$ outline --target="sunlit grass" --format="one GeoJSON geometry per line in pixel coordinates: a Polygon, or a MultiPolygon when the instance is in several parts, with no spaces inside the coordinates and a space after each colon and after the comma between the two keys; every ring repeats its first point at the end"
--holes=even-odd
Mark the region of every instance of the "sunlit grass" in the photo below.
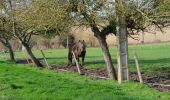
{"type": "MultiPolygon", "coordinates": [[[[136,45],[130,45],[129,48],[129,65],[130,71],[136,71],[135,64],[134,60],[133,55],[134,50],[136,50],[138,54],[139,57],[139,61],[142,72],[146,73],[146,74],[162,75],[170,75],[170,71],[167,69],[170,69],[170,43],[162,43],[160,44],[154,44],[136,45]],[[168,70],[165,70],[166,69],[168,70]]],[[[87,48],[87,54],[85,60],[85,66],[83,67],[90,68],[107,68],[104,66],[106,66],[104,62],[102,52],[100,48],[87,48]]],[[[67,64],[67,49],[54,49],[52,50],[45,50],[45,55],[48,59],[48,63],[50,64],[63,65],[67,64]]],[[[110,47],[110,51],[114,65],[117,67],[116,52],[116,47],[112,47],[111,49],[110,47]]],[[[19,58],[23,58],[26,56],[24,56],[25,54],[21,52],[16,52],[16,57],[19,58]]],[[[42,58],[40,51],[34,51],[36,57],[41,58],[42,58]]]]}
{"type": "Polygon", "coordinates": [[[154,89],[150,88],[147,86],[143,84],[133,83],[130,82],[119,85],[116,81],[102,80],[98,80],[83,76],[79,76],[78,73],[64,72],[56,72],[50,71],[46,69],[40,69],[31,67],[27,65],[20,65],[13,63],[1,61],[0,64],[0,100],[169,100],[170,98],[170,97],[169,93],[164,93],[154,89]]]}

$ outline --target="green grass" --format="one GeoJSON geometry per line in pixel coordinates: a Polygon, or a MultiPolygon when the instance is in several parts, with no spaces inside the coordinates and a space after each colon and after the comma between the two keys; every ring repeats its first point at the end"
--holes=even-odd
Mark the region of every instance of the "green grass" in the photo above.
{"type": "MultiPolygon", "coordinates": [[[[139,61],[141,68],[142,72],[143,72],[146,74],[153,75],[166,76],[170,76],[170,43],[163,43],[159,44],[155,44],[139,45],[133,45],[129,46],[129,59],[130,65],[129,63],[130,71],[136,71],[135,64],[133,56],[134,49],[135,51],[136,49],[139,57],[139,61]]],[[[85,66],[83,67],[90,68],[105,68],[105,64],[103,58],[102,53],[100,48],[88,48],[87,51],[87,53],[85,61],[85,66]]],[[[51,64],[55,64],[60,65],[67,64],[67,49],[57,49],[55,50],[47,50],[46,49],[45,54],[48,59],[48,62],[51,64]]],[[[116,55],[116,47],[112,47],[110,50],[111,55],[113,60],[113,63],[115,64],[115,68],[117,66],[116,55]]],[[[37,57],[42,58],[40,51],[36,51],[34,52],[37,57]]],[[[24,57],[24,53],[21,52],[17,52],[16,55],[18,57],[24,57]]]]}
{"type": "Polygon", "coordinates": [[[90,78],[91,77],[80,76],[76,73],[66,72],[60,73],[62,72],[56,72],[50,71],[46,69],[40,69],[31,67],[28,65],[20,65],[8,62],[0,61],[0,100],[170,100],[170,93],[158,92],[160,91],[150,88],[143,84],[132,83],[130,82],[122,84],[121,85],[114,81],[104,80],[98,80],[90,78]]]}

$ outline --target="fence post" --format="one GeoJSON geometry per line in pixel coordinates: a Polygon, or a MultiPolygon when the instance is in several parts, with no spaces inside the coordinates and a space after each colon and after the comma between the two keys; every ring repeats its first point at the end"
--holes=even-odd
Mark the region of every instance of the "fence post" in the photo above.
{"type": "Polygon", "coordinates": [[[136,51],[134,51],[134,57],[137,69],[137,71],[140,83],[143,83],[143,81],[141,73],[139,64],[138,60],[138,56],[136,51]]]}
{"type": "Polygon", "coordinates": [[[72,50],[73,57],[76,63],[76,66],[78,71],[80,75],[82,74],[80,68],[80,66],[77,60],[74,52],[72,50]]]}
{"type": "Polygon", "coordinates": [[[26,52],[27,51],[23,50],[25,56],[25,60],[26,58],[28,65],[30,63],[26,52]]]}
{"type": "Polygon", "coordinates": [[[44,53],[42,49],[40,51],[46,64],[49,70],[51,67],[48,63],[44,53]]]}

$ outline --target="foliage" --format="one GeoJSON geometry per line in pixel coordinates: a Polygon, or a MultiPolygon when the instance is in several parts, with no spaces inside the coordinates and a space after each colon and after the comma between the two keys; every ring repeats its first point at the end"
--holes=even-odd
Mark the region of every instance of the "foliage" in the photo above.
{"type": "MultiPolygon", "coordinates": [[[[68,3],[54,0],[33,0],[29,1],[25,0],[15,0],[13,1],[9,0],[7,1],[3,1],[1,8],[4,13],[6,18],[11,19],[12,22],[13,20],[13,27],[15,27],[14,29],[10,28],[13,30],[13,34],[21,41],[25,41],[25,42],[29,43],[32,36],[33,35],[41,35],[44,37],[51,38],[56,36],[57,35],[68,32],[70,23],[70,20],[68,12],[66,11],[67,5],[67,4],[68,3]]],[[[64,0],[66,1],[68,0],[64,0]]]]}
{"type": "Polygon", "coordinates": [[[13,38],[12,29],[12,25],[11,21],[3,16],[0,16],[0,36],[1,40],[5,39],[10,40],[13,38]]]}
{"type": "Polygon", "coordinates": [[[92,32],[93,31],[93,27],[99,28],[100,30],[101,31],[97,33],[99,34],[101,32],[100,36],[101,35],[105,36],[104,37],[109,34],[112,33],[116,34],[116,22],[114,10],[114,3],[112,1],[104,0],[75,0],[71,0],[72,7],[74,14],[73,18],[74,18],[79,25],[84,25],[92,28],[92,32]]]}
{"type": "Polygon", "coordinates": [[[135,34],[135,32],[136,30],[138,34],[139,31],[147,31],[151,26],[155,26],[161,30],[162,32],[162,28],[167,26],[168,23],[170,23],[170,11],[169,13],[170,4],[169,0],[145,0],[143,1],[129,0],[126,5],[127,5],[126,9],[126,18],[127,26],[129,29],[129,33],[131,33],[135,34]]]}
{"type": "Polygon", "coordinates": [[[141,1],[131,0],[126,0],[124,1],[125,9],[124,9],[119,5],[115,5],[115,2],[108,0],[71,0],[73,12],[75,12],[74,15],[75,16],[78,23],[82,23],[80,25],[94,26],[95,25],[100,29],[102,29],[100,31],[108,30],[108,32],[104,32],[102,33],[106,35],[112,33],[116,34],[116,27],[117,23],[116,20],[115,7],[119,8],[117,12],[121,14],[124,13],[125,13],[126,17],[126,21],[129,34],[135,34],[136,30],[138,34],[139,31],[145,31],[149,28],[147,27],[153,26],[153,25],[162,30],[162,28],[166,26],[170,21],[170,14],[169,10],[170,6],[170,1],[168,0],[145,0],[141,1]],[[86,12],[86,16],[85,14],[86,12]]]}
{"type": "Polygon", "coordinates": [[[70,18],[68,13],[67,10],[68,7],[67,0],[62,1],[60,0],[33,0],[33,1],[29,6],[24,8],[20,11],[18,12],[20,13],[18,17],[17,15],[19,23],[22,22],[28,26],[26,27],[31,27],[36,30],[44,36],[51,37],[56,36],[54,35],[62,34],[62,33],[67,31],[70,23],[70,18]]]}

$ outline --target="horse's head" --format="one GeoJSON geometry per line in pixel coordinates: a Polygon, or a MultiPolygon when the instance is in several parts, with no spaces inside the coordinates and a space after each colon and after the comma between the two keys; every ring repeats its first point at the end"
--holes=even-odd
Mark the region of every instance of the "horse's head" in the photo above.
{"type": "Polygon", "coordinates": [[[78,43],[78,45],[81,50],[82,51],[86,51],[86,44],[84,40],[79,40],[78,43]]]}

